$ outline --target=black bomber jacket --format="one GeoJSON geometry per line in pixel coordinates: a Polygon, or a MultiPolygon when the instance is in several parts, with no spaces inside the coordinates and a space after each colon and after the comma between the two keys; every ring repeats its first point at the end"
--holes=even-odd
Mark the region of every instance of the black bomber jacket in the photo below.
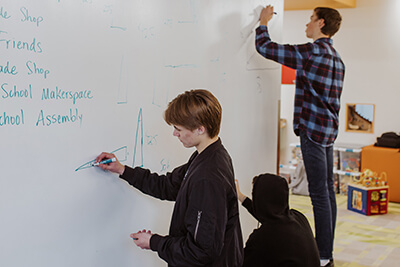
{"type": "Polygon", "coordinates": [[[154,234],[150,240],[150,246],[153,251],[157,251],[158,255],[167,262],[169,266],[206,266],[231,267],[242,266],[243,258],[243,244],[238,207],[232,160],[219,139],[199,154],[194,152],[187,163],[164,175],[159,175],[143,168],[137,167],[133,169],[126,166],[125,171],[120,177],[144,193],[163,200],[175,201],[174,211],[171,220],[169,235],[165,236],[154,234]]]}

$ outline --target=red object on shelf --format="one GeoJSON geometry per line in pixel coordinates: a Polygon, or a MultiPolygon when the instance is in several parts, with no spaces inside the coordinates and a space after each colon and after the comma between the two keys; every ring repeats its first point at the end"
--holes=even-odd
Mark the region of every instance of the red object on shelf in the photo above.
{"type": "Polygon", "coordinates": [[[284,84],[295,84],[296,76],[296,70],[282,65],[282,78],[281,83],[284,84]]]}

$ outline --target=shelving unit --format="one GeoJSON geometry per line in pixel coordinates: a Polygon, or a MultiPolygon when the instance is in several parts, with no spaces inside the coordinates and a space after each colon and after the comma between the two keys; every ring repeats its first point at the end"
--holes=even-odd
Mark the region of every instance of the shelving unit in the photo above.
{"type": "Polygon", "coordinates": [[[359,145],[349,144],[335,144],[334,149],[334,157],[337,158],[337,162],[335,159],[334,169],[335,181],[335,188],[339,194],[347,195],[348,188],[348,184],[352,179],[354,177],[359,177],[361,169],[361,152],[363,146],[359,145]]]}
{"type": "MultiPolygon", "coordinates": [[[[359,178],[361,169],[361,155],[362,145],[348,144],[334,144],[334,166],[335,184],[335,188],[337,193],[347,195],[347,190],[348,184],[354,176],[359,178]]],[[[300,144],[296,143],[293,143],[289,145],[292,147],[292,158],[287,165],[281,164],[279,167],[279,174],[284,177],[290,182],[291,179],[297,167],[298,162],[302,159],[300,144]]]]}

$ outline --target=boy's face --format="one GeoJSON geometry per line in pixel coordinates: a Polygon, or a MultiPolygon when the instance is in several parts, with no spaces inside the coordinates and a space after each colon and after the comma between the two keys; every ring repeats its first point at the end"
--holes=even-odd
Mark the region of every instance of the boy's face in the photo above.
{"type": "Polygon", "coordinates": [[[318,19],[318,17],[314,11],[311,17],[310,16],[310,21],[307,25],[306,23],[306,34],[307,38],[316,39],[314,38],[321,34],[321,29],[324,25],[324,20],[322,19],[318,19]]]}
{"type": "Polygon", "coordinates": [[[182,126],[177,125],[173,125],[174,129],[173,134],[173,136],[176,136],[182,143],[184,147],[188,148],[193,147],[197,147],[200,143],[201,140],[198,134],[197,133],[197,129],[193,130],[193,131],[186,128],[182,126]]]}

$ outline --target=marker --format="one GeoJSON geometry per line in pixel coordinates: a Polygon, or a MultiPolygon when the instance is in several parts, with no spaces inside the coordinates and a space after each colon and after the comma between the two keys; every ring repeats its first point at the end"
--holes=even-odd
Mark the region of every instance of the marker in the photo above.
{"type": "Polygon", "coordinates": [[[138,240],[138,238],[131,238],[134,240],[138,240]]]}
{"type": "Polygon", "coordinates": [[[97,166],[101,164],[108,164],[116,161],[116,160],[115,156],[114,158],[109,159],[101,161],[101,162],[93,163],[90,165],[94,166],[97,166]]]}
{"type": "Polygon", "coordinates": [[[273,12],[273,14],[277,15],[277,12],[273,12]]]}

